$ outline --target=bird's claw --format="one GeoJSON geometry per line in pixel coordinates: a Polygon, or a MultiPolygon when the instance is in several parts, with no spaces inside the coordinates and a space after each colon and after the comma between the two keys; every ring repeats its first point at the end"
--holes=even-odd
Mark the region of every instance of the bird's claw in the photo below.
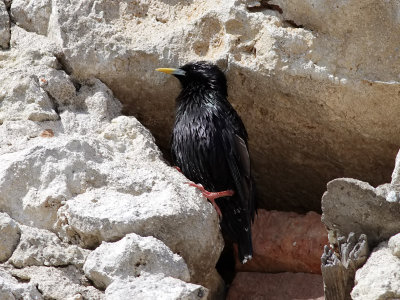
{"type": "Polygon", "coordinates": [[[177,166],[173,166],[178,172],[182,173],[182,172],[181,168],[177,166]]]}
{"type": "Polygon", "coordinates": [[[219,192],[210,192],[205,189],[202,184],[196,184],[192,182],[185,183],[200,190],[205,198],[206,198],[211,202],[218,214],[221,219],[222,217],[222,213],[215,201],[215,199],[222,197],[227,197],[235,195],[233,190],[227,190],[219,192]]]}

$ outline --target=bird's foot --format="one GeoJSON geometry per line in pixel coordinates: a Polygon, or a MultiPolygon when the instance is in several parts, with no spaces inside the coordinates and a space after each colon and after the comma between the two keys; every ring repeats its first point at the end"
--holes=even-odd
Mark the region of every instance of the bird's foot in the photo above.
{"type": "Polygon", "coordinates": [[[196,184],[192,182],[188,182],[189,185],[195,187],[201,191],[204,197],[206,197],[211,203],[214,207],[216,211],[220,218],[222,218],[222,213],[220,209],[217,204],[216,205],[215,199],[222,197],[227,197],[235,195],[233,190],[229,190],[218,192],[210,192],[205,189],[202,184],[196,184]]]}
{"type": "Polygon", "coordinates": [[[177,166],[173,166],[178,172],[182,173],[182,172],[181,168],[177,166]]]}

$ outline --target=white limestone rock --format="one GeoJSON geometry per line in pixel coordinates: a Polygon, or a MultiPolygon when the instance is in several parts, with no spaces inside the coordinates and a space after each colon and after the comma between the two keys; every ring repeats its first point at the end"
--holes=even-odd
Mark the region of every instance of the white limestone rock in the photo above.
{"type": "MultiPolygon", "coordinates": [[[[10,51],[4,54],[4,72],[0,73],[0,91],[2,99],[0,111],[0,210],[6,212],[15,220],[24,225],[54,232],[66,242],[79,244],[85,247],[96,247],[103,241],[115,241],[130,233],[153,236],[164,242],[171,250],[181,255],[187,263],[192,281],[213,288],[221,282],[214,268],[223,246],[216,213],[199,191],[185,184],[187,178],[165,163],[152,135],[133,117],[121,116],[121,104],[103,82],[95,78],[75,78],[67,74],[69,69],[64,59],[62,47],[55,44],[50,31],[48,37],[13,26],[10,51]]],[[[58,265],[67,262],[80,266],[82,255],[75,261],[71,261],[68,254],[64,257],[63,251],[72,248],[54,241],[47,231],[40,231],[23,240],[32,247],[30,252],[17,251],[11,262],[20,267],[33,264],[44,265],[58,265]],[[53,256],[38,246],[39,241],[61,253],[53,256]]],[[[48,24],[57,19],[52,15],[48,24]]],[[[51,12],[56,14],[57,9],[53,7],[51,12]]]]}
{"type": "Polygon", "coordinates": [[[46,35],[48,27],[49,19],[52,12],[52,0],[41,0],[37,1],[27,0],[13,0],[11,4],[11,15],[16,21],[17,25],[23,28],[28,31],[35,32],[42,35],[46,35]]]}
{"type": "Polygon", "coordinates": [[[5,3],[2,1],[0,1],[0,48],[5,49],[9,48],[10,38],[10,23],[9,16],[5,3]]]}
{"type": "Polygon", "coordinates": [[[28,225],[51,230],[57,218],[57,210],[69,199],[74,195],[82,193],[90,186],[104,184],[104,176],[102,176],[96,161],[102,157],[99,151],[104,150],[95,139],[84,140],[67,136],[63,137],[45,138],[37,136],[26,144],[26,148],[20,151],[0,155],[1,166],[0,164],[0,208],[14,217],[18,222],[28,225]]]}
{"type": "Polygon", "coordinates": [[[146,275],[130,280],[116,280],[108,286],[105,292],[105,300],[129,300],[133,299],[150,300],[156,299],[171,300],[193,300],[208,299],[208,290],[201,286],[184,282],[178,279],[170,277],[164,277],[161,275],[146,275]]]}
{"type": "Polygon", "coordinates": [[[14,220],[10,218],[8,214],[0,212],[0,262],[4,262],[10,258],[18,244],[20,240],[21,231],[19,226],[14,220]]]}
{"type": "Polygon", "coordinates": [[[356,179],[346,178],[338,178],[327,183],[327,189],[322,198],[322,221],[326,226],[329,231],[329,237],[332,244],[336,243],[335,238],[342,236],[347,236],[353,231],[357,237],[363,234],[367,235],[369,245],[375,245],[380,242],[385,241],[398,232],[400,225],[400,202],[391,202],[386,200],[386,190],[382,187],[374,188],[369,184],[356,179]]]}
{"type": "Polygon", "coordinates": [[[181,176],[177,171],[165,170],[160,164],[157,173],[149,165],[147,169],[136,168],[135,172],[141,179],[141,184],[135,185],[131,178],[127,177],[121,184],[126,184],[124,188],[134,185],[139,190],[137,195],[115,191],[108,189],[100,189],[80,195],[66,203],[59,211],[60,224],[65,232],[67,239],[79,242],[84,246],[95,246],[103,240],[108,241],[114,241],[133,231],[143,236],[153,236],[162,241],[174,252],[180,254],[185,260],[188,265],[192,279],[199,283],[205,280],[217,262],[222,246],[217,219],[207,217],[213,215],[212,206],[199,196],[197,203],[189,199],[195,199],[197,191],[186,192],[187,186],[183,183],[179,186],[173,186],[169,180],[177,179],[181,176]],[[141,185],[145,185],[152,181],[153,185],[148,193],[139,192],[141,185]],[[161,181],[160,176],[165,172],[171,175],[167,181],[161,181]]]}
{"type": "Polygon", "coordinates": [[[388,242],[388,245],[390,249],[391,250],[393,255],[398,257],[399,259],[400,257],[400,233],[398,233],[390,238],[388,242]]]}
{"type": "Polygon", "coordinates": [[[85,260],[90,251],[80,248],[75,245],[71,245],[61,242],[57,235],[46,230],[21,225],[22,234],[18,245],[8,262],[18,268],[29,266],[67,266],[72,264],[77,266],[82,267],[85,260]]]}
{"type": "Polygon", "coordinates": [[[0,267],[0,299],[5,300],[27,299],[32,300],[42,300],[44,299],[42,295],[37,288],[34,283],[30,282],[26,283],[22,282],[18,282],[18,280],[11,275],[4,269],[0,267]]]}
{"type": "Polygon", "coordinates": [[[74,266],[69,266],[62,268],[36,266],[32,266],[21,269],[14,269],[10,270],[10,273],[21,281],[29,281],[30,284],[37,287],[41,292],[44,298],[47,299],[63,300],[68,299],[81,300],[85,299],[96,300],[104,300],[104,293],[92,286],[87,280],[82,272],[74,266]]]}
{"type": "Polygon", "coordinates": [[[146,274],[162,274],[167,277],[169,276],[175,278],[188,282],[190,281],[189,271],[185,262],[179,255],[175,254],[163,243],[153,237],[144,237],[134,234],[127,234],[124,238],[117,242],[111,243],[104,242],[91,253],[88,257],[83,268],[86,276],[94,282],[97,287],[104,289],[108,287],[113,281],[139,277],[146,274]]]}
{"type": "Polygon", "coordinates": [[[194,60],[210,60],[219,64],[227,73],[230,99],[247,126],[261,205],[278,209],[319,210],[321,195],[329,179],[341,176],[360,178],[374,185],[385,181],[391,168],[391,160],[400,143],[398,117],[400,110],[398,103],[399,66],[397,38],[399,34],[398,2],[394,1],[367,1],[351,0],[338,3],[330,1],[242,1],[238,0],[218,1],[171,1],[149,0],[127,1],[51,1],[51,11],[47,10],[49,1],[16,0],[15,8],[20,7],[20,13],[14,17],[17,24],[40,33],[46,32],[48,38],[63,48],[64,62],[74,76],[85,79],[95,76],[107,84],[125,105],[125,111],[140,117],[140,121],[151,129],[165,147],[168,143],[174,107],[173,100],[179,91],[179,83],[173,78],[154,72],[154,68],[162,66],[176,66],[194,60]],[[383,105],[376,105],[376,99],[385,99],[383,105]],[[42,17],[32,17],[32,25],[25,21],[36,14],[42,17]],[[378,166],[370,161],[379,162],[378,166]]]}
{"type": "Polygon", "coordinates": [[[54,103],[47,92],[41,87],[46,84],[48,79],[54,76],[61,76],[64,72],[59,70],[61,67],[55,56],[59,54],[59,50],[56,45],[45,38],[33,33],[29,33],[14,25],[12,29],[11,50],[2,53],[2,71],[0,74],[0,98],[1,102],[0,117],[0,125],[7,120],[53,121],[59,119],[59,117],[55,110],[58,102],[54,103]]]}
{"type": "Polygon", "coordinates": [[[351,293],[352,299],[357,300],[394,299],[400,298],[400,282],[399,278],[400,266],[400,258],[393,255],[391,250],[388,246],[388,242],[383,242],[375,249],[363,267],[357,270],[355,278],[355,285],[351,293]]]}

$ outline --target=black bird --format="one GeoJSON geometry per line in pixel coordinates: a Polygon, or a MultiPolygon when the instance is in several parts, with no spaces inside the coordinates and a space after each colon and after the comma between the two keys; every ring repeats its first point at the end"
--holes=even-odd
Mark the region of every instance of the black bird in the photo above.
{"type": "Polygon", "coordinates": [[[227,99],[227,82],[224,74],[216,65],[202,61],[201,62],[189,63],[176,69],[170,68],[160,68],[155,70],[174,75],[180,81],[182,89],[176,100],[176,112],[175,123],[173,131],[171,149],[173,162],[189,180],[198,184],[190,183],[201,190],[206,198],[213,204],[221,218],[220,224],[223,232],[234,241],[238,243],[239,258],[243,264],[251,259],[253,253],[251,235],[251,224],[254,220],[255,208],[255,199],[248,148],[248,136],[242,120],[227,99]]]}

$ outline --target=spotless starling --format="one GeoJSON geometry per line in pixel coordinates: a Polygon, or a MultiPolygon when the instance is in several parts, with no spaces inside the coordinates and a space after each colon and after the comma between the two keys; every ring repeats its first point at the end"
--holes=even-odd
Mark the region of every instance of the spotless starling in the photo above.
{"type": "Polygon", "coordinates": [[[173,75],[180,81],[182,89],[176,100],[176,115],[172,138],[171,150],[173,163],[177,166],[186,177],[192,181],[191,185],[200,189],[205,197],[214,205],[220,217],[220,223],[222,231],[238,244],[239,258],[243,264],[252,258],[251,224],[254,219],[255,209],[255,203],[254,190],[248,148],[248,136],[242,120],[227,99],[227,82],[224,74],[216,65],[202,61],[200,62],[190,63],[178,68],[160,68],[155,70],[173,75]]]}

